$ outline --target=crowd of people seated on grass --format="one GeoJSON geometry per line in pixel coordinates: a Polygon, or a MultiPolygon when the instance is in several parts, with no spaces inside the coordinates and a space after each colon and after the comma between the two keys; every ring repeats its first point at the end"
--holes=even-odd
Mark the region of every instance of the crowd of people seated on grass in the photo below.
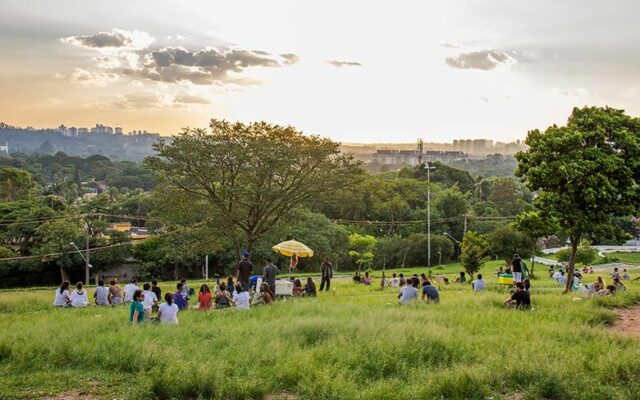
{"type": "Polygon", "coordinates": [[[398,284],[399,292],[397,296],[400,304],[409,304],[417,301],[420,293],[420,300],[425,301],[428,303],[439,303],[439,292],[437,288],[431,284],[431,282],[427,279],[426,274],[422,274],[422,280],[416,275],[406,279],[402,275],[402,280],[398,280],[398,284]]]}

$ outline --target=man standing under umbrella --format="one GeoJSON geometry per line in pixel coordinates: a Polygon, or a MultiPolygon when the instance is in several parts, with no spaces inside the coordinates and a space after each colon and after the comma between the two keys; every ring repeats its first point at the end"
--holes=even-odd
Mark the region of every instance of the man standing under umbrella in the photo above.
{"type": "Polygon", "coordinates": [[[250,291],[250,277],[253,272],[253,265],[249,259],[250,255],[248,251],[244,251],[243,256],[243,260],[239,264],[237,268],[237,277],[238,281],[242,284],[244,290],[248,292],[250,291]]]}
{"type": "Polygon", "coordinates": [[[330,281],[332,277],[333,268],[331,263],[330,263],[328,258],[325,258],[324,261],[321,266],[321,275],[322,273],[320,288],[319,290],[322,291],[324,288],[326,282],[326,290],[329,291],[330,289],[330,281]]]}

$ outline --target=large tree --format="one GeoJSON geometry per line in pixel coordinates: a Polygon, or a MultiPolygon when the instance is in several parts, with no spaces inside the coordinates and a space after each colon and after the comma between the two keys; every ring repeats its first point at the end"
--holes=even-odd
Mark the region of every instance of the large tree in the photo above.
{"type": "Polygon", "coordinates": [[[570,290],[573,279],[576,251],[583,236],[591,234],[616,234],[616,228],[611,222],[613,217],[632,215],[640,203],[640,120],[625,115],[623,111],[609,108],[586,107],[581,109],[574,108],[566,126],[552,126],[543,132],[536,130],[529,132],[526,142],[530,149],[516,155],[519,164],[515,174],[522,178],[530,190],[538,193],[534,205],[542,218],[556,221],[561,229],[568,234],[571,243],[566,292],[570,290]]]}
{"type": "Polygon", "coordinates": [[[226,228],[243,232],[250,251],[259,238],[297,206],[315,196],[345,187],[352,174],[359,169],[351,157],[340,153],[339,144],[325,138],[304,135],[295,129],[261,122],[245,124],[212,119],[209,130],[186,128],[170,141],[159,141],[154,147],[158,155],[145,159],[145,164],[163,180],[188,194],[193,200],[206,199],[216,212],[216,219],[219,225],[226,228]]]}

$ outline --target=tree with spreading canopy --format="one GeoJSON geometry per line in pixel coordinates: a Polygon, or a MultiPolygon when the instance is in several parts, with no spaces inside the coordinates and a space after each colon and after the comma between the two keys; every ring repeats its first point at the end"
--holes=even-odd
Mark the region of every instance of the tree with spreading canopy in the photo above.
{"type": "Polygon", "coordinates": [[[320,194],[345,187],[353,174],[359,172],[359,168],[350,155],[341,155],[339,144],[329,139],[304,135],[292,127],[285,127],[262,122],[244,124],[213,119],[208,129],[186,128],[170,141],[159,141],[154,147],[158,155],[146,158],[145,164],[164,182],[187,194],[194,202],[204,198],[217,212],[216,220],[219,226],[235,231],[239,230],[244,234],[248,251],[252,249],[257,240],[268,231],[279,221],[286,218],[295,207],[320,194]]]}
{"type": "Polygon", "coordinates": [[[565,293],[570,292],[579,242],[587,235],[617,235],[619,229],[611,223],[615,216],[634,215],[640,203],[640,119],[625,115],[624,111],[610,108],[587,107],[580,109],[574,108],[566,126],[552,126],[543,132],[536,130],[529,132],[526,142],[528,150],[517,154],[518,165],[516,176],[521,177],[529,189],[538,194],[534,201],[534,206],[544,220],[555,221],[563,232],[568,234],[571,244],[565,293]]]}
{"type": "Polygon", "coordinates": [[[469,229],[464,235],[463,240],[461,245],[460,262],[472,280],[474,274],[479,271],[482,267],[490,258],[488,254],[490,249],[486,239],[483,235],[479,235],[469,229]]]}

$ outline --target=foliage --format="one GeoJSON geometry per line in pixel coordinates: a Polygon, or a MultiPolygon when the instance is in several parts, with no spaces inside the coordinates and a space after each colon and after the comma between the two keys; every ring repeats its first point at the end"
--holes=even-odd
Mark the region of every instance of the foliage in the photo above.
{"type": "Polygon", "coordinates": [[[509,224],[498,228],[487,235],[487,241],[490,247],[490,251],[492,255],[500,257],[506,260],[510,260],[514,254],[519,254],[524,258],[528,256],[535,255],[536,247],[536,240],[515,229],[513,225],[509,224]]]}
{"type": "Polygon", "coordinates": [[[361,235],[357,233],[352,233],[349,238],[349,256],[354,258],[359,272],[363,267],[366,269],[374,262],[374,254],[377,243],[375,237],[368,235],[361,235]]]}
{"type": "MultiPolygon", "coordinates": [[[[598,250],[592,247],[591,246],[590,242],[586,240],[582,240],[576,252],[575,257],[575,263],[578,264],[587,265],[593,263],[598,257],[598,250]]],[[[556,257],[559,261],[564,262],[568,262],[570,258],[570,249],[561,249],[556,253],[556,257]]]]}
{"type": "Polygon", "coordinates": [[[283,127],[262,122],[247,124],[211,120],[209,133],[203,129],[185,129],[170,142],[161,141],[154,146],[158,155],[147,158],[145,164],[163,180],[189,194],[193,201],[204,198],[217,210],[220,225],[244,231],[248,249],[252,248],[258,239],[282,219],[286,218],[292,209],[320,193],[344,187],[357,170],[350,156],[340,155],[338,143],[315,136],[306,136],[290,127],[283,127]]]}
{"type": "Polygon", "coordinates": [[[460,262],[468,274],[472,276],[481,269],[481,268],[489,259],[488,255],[489,249],[489,245],[484,237],[475,233],[472,231],[467,231],[464,236],[461,247],[460,262]]]}
{"type": "Polygon", "coordinates": [[[616,235],[622,233],[609,222],[614,217],[634,214],[640,202],[640,120],[625,115],[623,111],[609,108],[586,107],[581,109],[574,109],[565,127],[551,126],[544,133],[537,130],[529,132],[526,142],[529,150],[517,154],[518,164],[516,175],[523,178],[528,188],[539,193],[533,203],[542,218],[555,220],[563,231],[568,233],[571,243],[567,292],[570,286],[578,244],[585,235],[616,235]]]}
{"type": "Polygon", "coordinates": [[[447,219],[447,221],[436,223],[432,227],[432,231],[435,230],[439,232],[451,234],[454,238],[459,238],[463,236],[464,228],[464,222],[463,215],[468,213],[469,207],[469,196],[461,192],[455,185],[437,194],[434,203],[436,210],[437,208],[439,218],[447,219]]]}
{"type": "Polygon", "coordinates": [[[7,167],[3,168],[0,168],[0,201],[10,201],[23,200],[30,197],[34,188],[34,185],[31,178],[31,174],[23,170],[11,167],[7,167]]]}
{"type": "Polygon", "coordinates": [[[491,192],[487,200],[496,205],[497,210],[503,215],[508,216],[512,216],[517,214],[523,209],[522,200],[517,191],[516,184],[512,178],[505,177],[501,177],[493,180],[491,188],[491,192]]]}
{"type": "MultiPolygon", "coordinates": [[[[439,184],[444,187],[449,187],[455,185],[459,187],[462,192],[473,191],[475,184],[474,180],[468,172],[462,169],[457,169],[437,161],[429,163],[430,167],[434,168],[430,173],[430,182],[439,184]]],[[[416,179],[423,180],[427,180],[427,171],[424,163],[415,166],[412,171],[407,169],[400,171],[400,177],[409,175],[416,179]]]]}

